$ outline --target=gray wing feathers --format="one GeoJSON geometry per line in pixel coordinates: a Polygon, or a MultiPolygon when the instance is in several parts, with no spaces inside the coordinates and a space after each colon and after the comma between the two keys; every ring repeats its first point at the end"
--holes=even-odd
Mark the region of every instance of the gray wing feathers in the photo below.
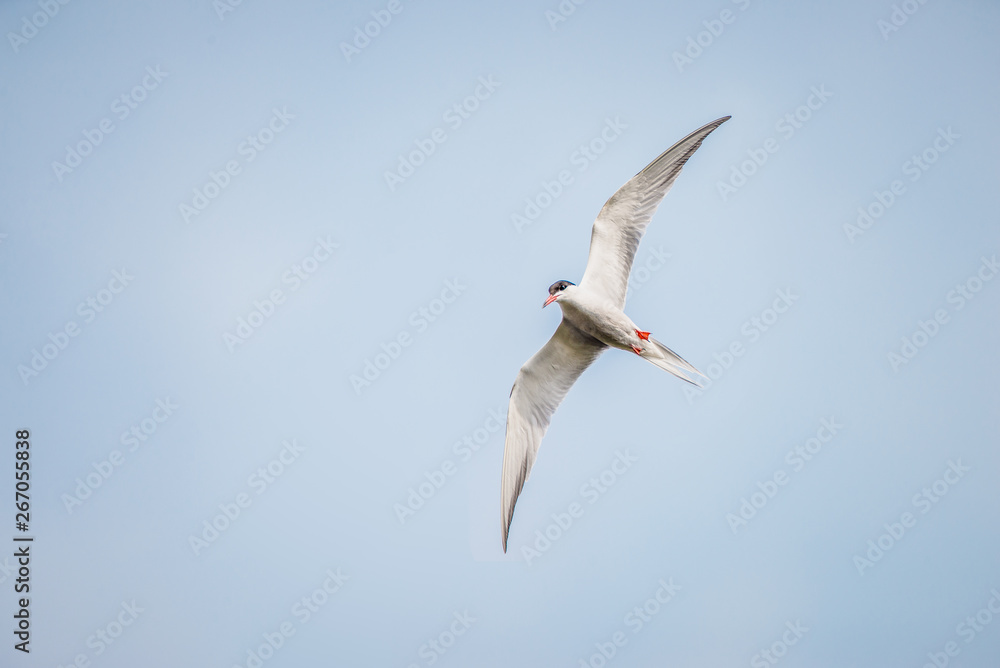
{"type": "Polygon", "coordinates": [[[594,223],[588,264],[580,285],[602,293],[617,308],[623,308],[629,275],[638,245],[656,209],[680,173],[683,166],[710,133],[731,117],[726,116],[699,128],[664,152],[617,191],[605,204],[594,223]]]}
{"type": "Polygon", "coordinates": [[[507,420],[502,476],[501,518],[503,547],[506,553],[508,533],[517,499],[535,461],[540,444],[553,414],[578,377],[607,348],[604,344],[582,332],[564,319],[548,342],[521,367],[511,392],[507,420]]]}

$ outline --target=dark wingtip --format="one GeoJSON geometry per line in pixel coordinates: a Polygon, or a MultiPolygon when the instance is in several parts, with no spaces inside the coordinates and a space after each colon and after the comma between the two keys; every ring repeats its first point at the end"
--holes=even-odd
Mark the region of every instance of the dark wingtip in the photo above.
{"type": "Polygon", "coordinates": [[[713,126],[713,130],[718,127],[732,118],[730,114],[725,116],[717,119],[707,124],[702,128],[713,126]]]}

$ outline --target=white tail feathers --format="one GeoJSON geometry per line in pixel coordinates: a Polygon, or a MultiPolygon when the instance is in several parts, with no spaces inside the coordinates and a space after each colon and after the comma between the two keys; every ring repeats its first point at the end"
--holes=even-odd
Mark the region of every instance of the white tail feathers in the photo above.
{"type": "Polygon", "coordinates": [[[685,375],[690,373],[705,377],[702,373],[670,349],[654,338],[650,337],[647,342],[648,344],[640,356],[656,366],[698,387],[702,387],[698,381],[685,375]]]}

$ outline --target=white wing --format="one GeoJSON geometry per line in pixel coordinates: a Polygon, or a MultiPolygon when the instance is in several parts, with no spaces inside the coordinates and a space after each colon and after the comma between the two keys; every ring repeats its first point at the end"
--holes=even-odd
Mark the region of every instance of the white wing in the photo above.
{"type": "Polygon", "coordinates": [[[551,417],[575,381],[607,346],[581,331],[564,319],[553,335],[540,350],[521,367],[511,392],[507,420],[502,476],[501,516],[503,547],[506,553],[508,533],[516,501],[535,461],[540,444],[550,422],[551,417]]]}
{"type": "Polygon", "coordinates": [[[628,280],[637,247],[654,212],[688,160],[711,132],[731,117],[726,116],[699,128],[667,150],[618,190],[605,204],[594,223],[588,263],[579,287],[600,294],[620,309],[624,307],[628,280]]]}

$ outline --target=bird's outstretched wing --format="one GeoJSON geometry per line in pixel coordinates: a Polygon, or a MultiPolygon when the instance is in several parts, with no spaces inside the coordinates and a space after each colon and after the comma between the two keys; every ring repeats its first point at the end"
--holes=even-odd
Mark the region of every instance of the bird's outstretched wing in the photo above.
{"type": "Polygon", "coordinates": [[[575,381],[607,346],[563,319],[556,331],[548,342],[521,367],[511,392],[507,418],[502,477],[501,519],[503,547],[506,553],[508,533],[517,499],[534,463],[542,439],[550,423],[551,417],[575,381]]]}
{"type": "Polygon", "coordinates": [[[629,275],[638,245],[654,212],[680,173],[683,166],[710,133],[731,117],[726,116],[701,127],[669,148],[617,191],[605,204],[594,223],[588,263],[579,287],[601,294],[613,305],[620,309],[624,307],[629,275]]]}

